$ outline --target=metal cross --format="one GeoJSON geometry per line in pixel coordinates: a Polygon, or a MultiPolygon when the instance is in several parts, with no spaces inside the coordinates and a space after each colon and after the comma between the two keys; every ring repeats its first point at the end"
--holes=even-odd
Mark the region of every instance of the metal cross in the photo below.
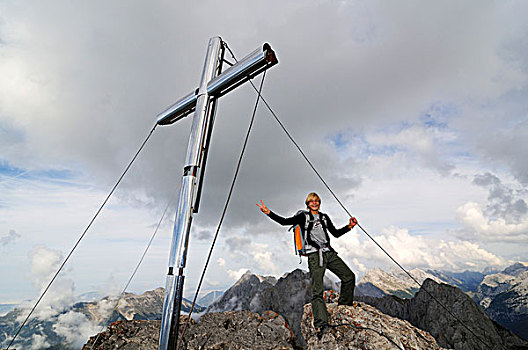
{"type": "Polygon", "coordinates": [[[269,44],[265,44],[248,55],[222,73],[222,65],[224,61],[225,44],[220,37],[213,37],[209,41],[205,62],[199,87],[175,103],[158,115],[157,125],[167,125],[176,122],[194,111],[194,115],[177,205],[172,241],[169,260],[159,344],[158,350],[175,349],[177,344],[181,307],[183,295],[184,273],[186,262],[189,237],[193,214],[198,212],[206,161],[218,98],[278,63],[276,56],[269,44]]]}

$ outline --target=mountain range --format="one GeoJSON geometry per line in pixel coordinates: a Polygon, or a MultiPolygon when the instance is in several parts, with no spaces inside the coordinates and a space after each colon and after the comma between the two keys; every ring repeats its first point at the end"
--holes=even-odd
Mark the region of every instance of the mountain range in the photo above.
{"type": "MultiPolygon", "coordinates": [[[[448,284],[457,287],[473,299],[492,319],[525,339],[528,339],[528,265],[521,263],[516,263],[499,272],[490,270],[485,273],[467,271],[457,273],[415,269],[408,272],[421,284],[425,279],[430,279],[438,283],[448,284]]],[[[404,271],[394,270],[387,272],[380,269],[374,269],[368,271],[358,284],[356,294],[379,298],[392,295],[401,298],[412,298],[420,287],[404,271]]]]}
{"type": "MultiPolygon", "coordinates": [[[[498,349],[502,343],[528,348],[528,343],[504,327],[494,322],[472,298],[458,287],[447,284],[430,272],[412,269],[411,274],[423,286],[414,288],[415,282],[408,276],[397,271],[387,272],[377,269],[368,272],[358,285],[357,292],[357,299],[376,307],[385,314],[409,321],[413,325],[432,334],[437,339],[439,346],[458,349],[478,349],[482,342],[462,326],[468,324],[479,330],[487,330],[479,336],[498,349]],[[451,311],[446,312],[444,305],[451,311]],[[374,291],[373,294],[364,293],[374,291]]],[[[218,299],[207,308],[206,312],[220,312],[246,310],[257,313],[273,310],[286,319],[295,336],[296,344],[303,346],[307,345],[300,331],[300,323],[303,311],[303,305],[309,303],[311,291],[309,272],[297,269],[277,280],[273,278],[258,276],[248,272],[218,299]]],[[[475,289],[474,283],[460,277],[466,276],[470,279],[475,278],[470,274],[463,274],[456,279],[460,285],[471,285],[475,289]]],[[[326,289],[336,289],[335,283],[326,279],[326,289]]]]}
{"type": "MultiPolygon", "coordinates": [[[[494,341],[502,340],[524,346],[523,341],[504,327],[527,339],[528,319],[528,265],[517,263],[501,271],[469,272],[448,272],[416,269],[409,271],[419,283],[445,298],[445,302],[450,305],[464,303],[469,323],[479,325],[495,336],[494,341]]],[[[108,320],[106,324],[119,320],[160,320],[164,294],[162,287],[139,295],[128,293],[116,303],[116,299],[108,297],[95,300],[96,295],[86,295],[84,300],[54,314],[33,319],[23,328],[15,343],[17,349],[37,348],[60,349],[79,349],[88,337],[101,331],[101,323],[108,320]]],[[[304,305],[310,302],[311,287],[308,272],[298,269],[279,277],[255,275],[248,271],[230,288],[224,292],[214,291],[198,300],[207,307],[195,306],[195,314],[245,310],[259,314],[272,309],[284,318],[294,333],[296,345],[305,346],[306,342],[301,333],[300,328],[304,305]]],[[[380,269],[374,269],[367,272],[357,285],[356,292],[357,299],[372,305],[385,314],[409,321],[415,326],[432,334],[441,346],[454,346],[453,336],[461,336],[460,326],[453,322],[442,308],[433,308],[418,284],[405,273],[394,270],[387,272],[380,269]],[[448,325],[450,337],[442,339],[444,332],[436,320],[448,325]]],[[[28,312],[27,308],[17,308],[0,317],[0,348],[6,346],[28,312]]],[[[339,285],[329,279],[325,279],[325,289],[339,290],[339,285]]],[[[190,302],[185,299],[182,308],[185,313],[189,310],[190,302]]]]}

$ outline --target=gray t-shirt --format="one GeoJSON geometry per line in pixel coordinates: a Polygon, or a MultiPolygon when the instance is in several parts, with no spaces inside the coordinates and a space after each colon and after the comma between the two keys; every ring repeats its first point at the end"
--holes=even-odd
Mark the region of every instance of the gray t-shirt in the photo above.
{"type": "Polygon", "coordinates": [[[311,239],[320,246],[324,246],[328,243],[321,222],[320,216],[318,213],[317,215],[313,215],[314,219],[313,227],[311,231],[311,239]]]}

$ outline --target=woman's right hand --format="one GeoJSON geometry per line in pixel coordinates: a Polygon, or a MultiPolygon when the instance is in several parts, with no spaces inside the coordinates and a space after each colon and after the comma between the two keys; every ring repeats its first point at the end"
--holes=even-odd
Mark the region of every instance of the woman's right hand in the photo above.
{"type": "Polygon", "coordinates": [[[260,200],[260,203],[262,204],[256,203],[256,204],[264,214],[268,215],[270,213],[270,209],[267,208],[263,201],[264,200],[260,200]]]}

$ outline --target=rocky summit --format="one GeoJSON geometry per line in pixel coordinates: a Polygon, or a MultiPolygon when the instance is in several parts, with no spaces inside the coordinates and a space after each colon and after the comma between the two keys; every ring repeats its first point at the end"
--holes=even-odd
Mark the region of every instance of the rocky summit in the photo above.
{"type": "MultiPolygon", "coordinates": [[[[355,307],[347,306],[339,306],[332,302],[328,307],[332,328],[319,339],[313,325],[311,304],[304,305],[301,327],[304,336],[307,340],[306,350],[327,349],[429,349],[433,350],[442,349],[430,334],[413,326],[408,322],[384,314],[366,304],[359,304],[355,307]]],[[[205,315],[196,323],[192,320],[185,333],[180,349],[193,350],[233,349],[232,350],[296,349],[293,333],[283,317],[272,311],[258,314],[247,311],[228,311],[230,312],[210,313],[205,315]]],[[[158,345],[160,321],[132,321],[116,321],[104,332],[91,338],[82,350],[140,349],[145,350],[156,350],[158,345]]],[[[187,318],[183,317],[180,326],[180,335],[184,328],[187,318]]]]}
{"type": "Polygon", "coordinates": [[[318,335],[312,325],[312,311],[311,304],[305,305],[301,328],[303,335],[307,342],[307,349],[335,350],[348,349],[375,349],[379,350],[408,349],[443,349],[430,334],[413,326],[409,322],[392,317],[382,313],[375,308],[366,304],[359,303],[354,306],[337,305],[337,303],[327,304],[330,326],[326,333],[318,335]]]}
{"type": "MultiPolygon", "coordinates": [[[[284,318],[273,312],[268,312],[260,315],[246,311],[232,311],[220,313],[212,313],[204,315],[198,323],[191,321],[185,331],[183,343],[179,345],[181,349],[191,350],[226,349],[251,349],[255,350],[276,349],[294,349],[294,337],[284,318]]],[[[154,350],[158,349],[160,321],[119,321],[114,323],[104,332],[91,338],[82,350],[111,350],[115,349],[134,350],[138,349],[145,350],[154,350]]],[[[186,326],[188,318],[183,316],[180,323],[180,335],[186,326]]]]}

